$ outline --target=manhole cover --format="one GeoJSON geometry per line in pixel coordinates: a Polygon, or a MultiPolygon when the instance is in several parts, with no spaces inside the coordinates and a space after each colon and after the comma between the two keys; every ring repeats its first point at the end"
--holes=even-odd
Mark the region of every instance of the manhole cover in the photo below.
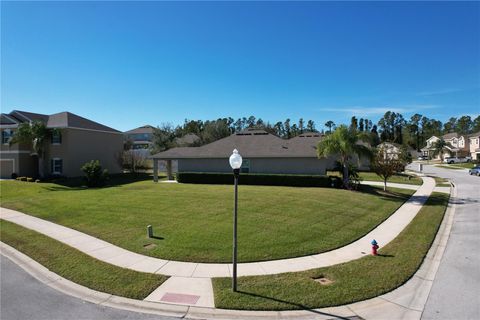
{"type": "Polygon", "coordinates": [[[320,283],[322,285],[329,285],[333,283],[334,281],[331,280],[327,278],[323,277],[318,277],[320,278],[313,278],[314,281],[320,283]]]}
{"type": "Polygon", "coordinates": [[[148,250],[150,250],[156,247],[158,245],[154,244],[145,244],[143,247],[148,250]]]}

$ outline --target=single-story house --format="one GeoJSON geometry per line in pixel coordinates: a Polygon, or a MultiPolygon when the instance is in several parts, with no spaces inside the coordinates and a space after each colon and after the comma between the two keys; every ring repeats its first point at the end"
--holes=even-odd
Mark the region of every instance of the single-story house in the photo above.
{"type": "Polygon", "coordinates": [[[318,133],[306,133],[287,140],[262,130],[254,129],[247,129],[211,143],[198,147],[178,147],[153,155],[154,165],[154,180],[158,180],[158,162],[164,160],[167,164],[167,171],[169,179],[173,179],[172,172],[172,161],[177,161],[179,172],[232,172],[228,160],[233,150],[237,149],[243,158],[241,172],[248,173],[295,174],[306,174],[325,175],[327,170],[334,167],[334,158],[322,159],[318,158],[316,149],[318,142],[322,139],[322,135],[318,133]]]}
{"type": "Polygon", "coordinates": [[[2,141],[0,148],[0,170],[1,178],[11,178],[12,175],[35,177],[39,176],[38,167],[38,156],[34,152],[31,144],[11,144],[10,141],[15,132],[21,124],[39,121],[45,123],[48,129],[57,129],[44,142],[43,171],[45,176],[57,175],[71,177],[84,175],[80,168],[85,163],[91,160],[99,160],[103,168],[107,169],[111,173],[118,173],[123,172],[117,157],[123,150],[123,133],[109,127],[69,112],[64,112],[48,115],[15,110],[8,114],[2,113],[0,117],[0,126],[2,141]]]}

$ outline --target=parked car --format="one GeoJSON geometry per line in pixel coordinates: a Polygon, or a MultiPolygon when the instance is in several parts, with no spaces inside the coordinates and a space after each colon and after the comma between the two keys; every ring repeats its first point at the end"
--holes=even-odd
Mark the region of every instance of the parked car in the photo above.
{"type": "Polygon", "coordinates": [[[469,170],[469,174],[472,175],[480,176],[480,165],[478,165],[469,170]]]}
{"type": "Polygon", "coordinates": [[[447,157],[442,161],[445,163],[451,164],[456,163],[464,163],[471,162],[472,157],[464,157],[460,158],[456,157],[447,157]]]}
{"type": "Polygon", "coordinates": [[[422,155],[418,157],[418,160],[428,160],[428,156],[424,155],[422,155]]]}

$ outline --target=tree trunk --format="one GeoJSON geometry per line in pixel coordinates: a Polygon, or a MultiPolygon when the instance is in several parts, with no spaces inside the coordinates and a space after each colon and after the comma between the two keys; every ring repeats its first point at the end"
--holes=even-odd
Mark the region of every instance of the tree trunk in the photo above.
{"type": "Polygon", "coordinates": [[[43,157],[38,156],[38,173],[40,178],[43,179],[44,177],[44,161],[43,157]]]}
{"type": "Polygon", "coordinates": [[[349,177],[348,168],[348,164],[345,163],[343,166],[343,180],[344,188],[348,188],[349,177]]]}
{"type": "Polygon", "coordinates": [[[384,179],[384,191],[387,191],[387,179],[384,179]]]}

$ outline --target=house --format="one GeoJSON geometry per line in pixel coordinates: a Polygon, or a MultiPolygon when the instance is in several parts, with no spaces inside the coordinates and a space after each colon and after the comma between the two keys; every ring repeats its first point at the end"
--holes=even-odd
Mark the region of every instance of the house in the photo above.
{"type": "Polygon", "coordinates": [[[150,125],[147,125],[140,127],[124,132],[125,138],[133,143],[131,148],[135,150],[140,149],[145,149],[149,150],[152,146],[153,136],[154,127],[150,125]]]}
{"type": "Polygon", "coordinates": [[[439,137],[433,136],[426,140],[426,146],[421,149],[423,155],[427,156],[432,159],[437,160],[441,159],[441,155],[434,156],[435,148],[435,143],[441,139],[443,139],[447,144],[443,154],[443,158],[450,156],[463,157],[469,155],[470,151],[469,150],[468,140],[467,142],[468,136],[466,135],[461,135],[457,133],[449,133],[439,137]]]}
{"type": "Polygon", "coordinates": [[[401,145],[400,145],[396,143],[388,142],[383,142],[377,146],[377,149],[383,149],[384,153],[384,159],[398,159],[398,158],[401,153],[401,145]]]}
{"type": "Polygon", "coordinates": [[[48,115],[15,110],[8,114],[2,112],[0,126],[2,141],[0,150],[1,178],[9,178],[13,175],[34,177],[39,176],[39,163],[45,176],[59,175],[70,177],[84,175],[80,168],[85,163],[91,160],[99,160],[103,168],[107,169],[111,173],[118,173],[122,171],[117,159],[118,154],[123,150],[123,136],[121,132],[106,126],[69,112],[64,112],[48,115]],[[32,123],[40,120],[50,129],[57,129],[44,143],[44,154],[40,162],[38,156],[34,152],[31,144],[11,144],[10,141],[13,135],[20,125],[24,123],[32,123]]]}
{"type": "Polygon", "coordinates": [[[294,174],[306,174],[325,175],[326,171],[334,166],[334,159],[318,159],[316,147],[323,136],[317,133],[305,133],[288,140],[286,140],[262,130],[254,129],[247,129],[211,143],[198,147],[178,147],[153,155],[154,165],[154,179],[158,180],[158,166],[160,160],[165,160],[167,164],[167,171],[169,179],[173,179],[172,174],[172,161],[177,161],[178,172],[232,172],[228,159],[234,149],[237,149],[243,158],[241,172],[248,173],[294,174]]]}
{"type": "Polygon", "coordinates": [[[469,144],[469,149],[470,155],[473,160],[480,160],[480,132],[476,132],[478,133],[471,134],[468,136],[469,144]]]}

